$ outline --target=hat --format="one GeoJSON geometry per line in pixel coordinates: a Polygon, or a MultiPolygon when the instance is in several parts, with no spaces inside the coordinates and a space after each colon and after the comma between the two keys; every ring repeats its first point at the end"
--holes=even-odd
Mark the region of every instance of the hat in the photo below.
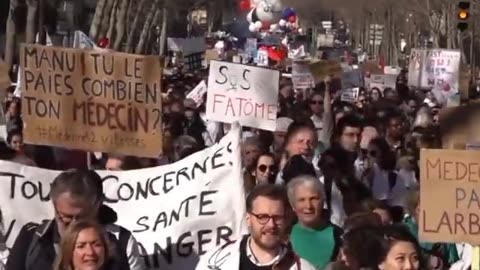
{"type": "Polygon", "coordinates": [[[288,129],[290,125],[294,122],[292,119],[285,117],[279,117],[281,118],[277,118],[276,125],[276,131],[279,132],[287,132],[288,129]]]}

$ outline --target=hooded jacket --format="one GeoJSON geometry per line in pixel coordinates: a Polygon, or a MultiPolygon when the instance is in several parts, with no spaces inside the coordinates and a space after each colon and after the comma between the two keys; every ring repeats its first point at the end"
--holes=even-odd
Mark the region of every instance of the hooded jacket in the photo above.
{"type": "MultiPolygon", "coordinates": [[[[53,268],[57,253],[55,249],[55,243],[59,242],[60,238],[55,220],[44,220],[41,224],[29,223],[24,226],[19,233],[11,250],[7,262],[6,269],[17,270],[28,270],[43,269],[48,270],[53,268]]],[[[110,235],[111,239],[116,242],[116,246],[117,258],[115,270],[141,270],[145,269],[142,258],[140,257],[139,246],[136,240],[130,232],[124,228],[113,224],[117,219],[117,215],[114,210],[107,206],[101,205],[99,212],[99,217],[98,221],[110,235]]]]}

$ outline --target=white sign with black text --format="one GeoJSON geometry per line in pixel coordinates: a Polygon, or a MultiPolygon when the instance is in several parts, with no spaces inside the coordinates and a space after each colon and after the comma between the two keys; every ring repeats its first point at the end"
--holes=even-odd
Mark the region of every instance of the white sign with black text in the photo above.
{"type": "Polygon", "coordinates": [[[208,86],[206,111],[207,119],[227,123],[239,121],[242,126],[247,126],[260,129],[272,131],[276,130],[277,106],[279,88],[279,71],[251,66],[218,61],[211,61],[210,66],[208,86]]]}
{"type": "MultiPolygon", "coordinates": [[[[246,232],[245,221],[245,200],[241,170],[240,149],[240,127],[235,123],[232,129],[218,144],[190,156],[176,163],[164,166],[139,170],[123,171],[97,171],[103,180],[104,191],[107,205],[118,213],[118,224],[132,231],[141,246],[142,257],[149,269],[194,269],[199,257],[209,250],[239,237],[246,232]]],[[[49,197],[50,183],[61,172],[41,169],[4,161],[0,161],[0,204],[3,216],[7,245],[11,247],[22,226],[30,222],[40,222],[44,219],[51,219],[54,215],[54,209],[49,197]]]]}

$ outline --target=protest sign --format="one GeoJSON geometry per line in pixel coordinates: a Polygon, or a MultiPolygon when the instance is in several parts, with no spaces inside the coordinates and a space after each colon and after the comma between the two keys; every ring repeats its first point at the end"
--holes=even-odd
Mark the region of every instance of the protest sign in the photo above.
{"type": "Polygon", "coordinates": [[[97,47],[94,41],[89,38],[86,34],[81,31],[78,31],[78,30],[74,32],[74,37],[73,48],[88,49],[93,49],[97,48],[97,47]]]}
{"type": "Polygon", "coordinates": [[[305,60],[295,60],[292,64],[292,79],[293,85],[295,89],[305,89],[312,88],[314,85],[313,77],[311,73],[309,65],[311,61],[305,60]]]}
{"type": "Polygon", "coordinates": [[[410,53],[409,59],[408,74],[408,85],[411,86],[415,87],[420,88],[421,80],[421,74],[422,66],[424,61],[423,59],[425,54],[425,50],[419,49],[412,49],[410,53]]]}
{"type": "Polygon", "coordinates": [[[342,82],[342,88],[346,89],[351,88],[359,87],[362,86],[362,74],[360,70],[358,69],[352,69],[348,71],[343,73],[341,78],[342,82]]]}
{"type": "MultiPolygon", "coordinates": [[[[194,269],[199,257],[211,249],[224,244],[228,241],[237,240],[246,230],[244,221],[245,215],[245,201],[241,171],[240,142],[240,126],[234,125],[232,129],[218,144],[190,156],[174,164],[147,169],[126,171],[97,171],[102,178],[107,205],[118,214],[118,224],[130,230],[141,245],[141,255],[149,269],[175,270],[194,269]]],[[[0,161],[0,202],[6,233],[7,246],[11,247],[22,226],[30,222],[40,222],[44,219],[54,218],[54,209],[49,197],[50,183],[61,172],[41,169],[8,162],[0,161]]]]}
{"type": "Polygon", "coordinates": [[[478,184],[480,180],[480,152],[476,151],[441,150],[421,149],[420,167],[421,175],[419,223],[419,234],[421,242],[441,242],[460,243],[464,242],[476,245],[480,244],[480,198],[478,184]]]}
{"type": "Polygon", "coordinates": [[[372,60],[368,60],[370,61],[367,61],[361,65],[361,68],[364,73],[375,74],[384,74],[384,72],[380,67],[377,62],[378,61],[372,60]]]}
{"type": "Polygon", "coordinates": [[[272,131],[276,130],[277,103],[279,87],[279,71],[245,65],[216,61],[212,61],[210,67],[207,96],[207,102],[206,109],[207,119],[227,123],[239,121],[241,125],[272,131]]]}
{"type": "Polygon", "coordinates": [[[256,38],[247,38],[245,45],[244,50],[248,55],[249,57],[253,59],[256,57],[257,51],[258,42],[256,38]]]}
{"type": "Polygon", "coordinates": [[[359,93],[359,88],[348,88],[350,89],[346,89],[342,90],[341,95],[341,101],[349,102],[354,103],[358,101],[359,93]]]}
{"type": "Polygon", "coordinates": [[[400,75],[401,69],[400,67],[392,66],[385,66],[384,69],[384,74],[393,75],[397,75],[398,77],[399,73],[400,75]]]}
{"type": "Polygon", "coordinates": [[[140,56],[113,52],[109,53],[86,50],[49,47],[34,45],[22,45],[20,61],[23,72],[22,81],[24,88],[22,99],[22,116],[26,124],[24,132],[26,142],[34,144],[49,145],[93,151],[151,157],[158,157],[162,150],[161,115],[161,60],[154,56],[140,56]]]}
{"type": "Polygon", "coordinates": [[[197,105],[197,106],[201,106],[201,105],[203,102],[203,98],[204,96],[207,92],[207,86],[204,80],[202,80],[191,92],[187,94],[186,98],[194,100],[197,105]]]}
{"type": "Polygon", "coordinates": [[[256,62],[258,66],[264,67],[268,67],[269,65],[269,61],[268,50],[264,49],[259,49],[257,52],[257,57],[256,55],[255,64],[256,62]]]}
{"type": "Polygon", "coordinates": [[[314,79],[315,82],[319,82],[323,80],[326,76],[340,77],[343,72],[343,70],[341,66],[338,61],[332,60],[326,60],[328,61],[321,60],[323,61],[318,61],[310,64],[310,70],[314,79]]]}
{"type": "Polygon", "coordinates": [[[204,37],[182,38],[169,38],[171,37],[167,38],[167,42],[168,50],[171,51],[177,52],[181,52],[184,57],[186,57],[192,54],[204,52],[206,49],[206,42],[204,37]]]}

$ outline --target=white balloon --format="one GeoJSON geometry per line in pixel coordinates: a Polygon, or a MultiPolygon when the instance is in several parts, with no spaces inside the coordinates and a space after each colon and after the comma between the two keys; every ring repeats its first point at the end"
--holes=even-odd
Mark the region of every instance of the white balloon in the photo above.
{"type": "Polygon", "coordinates": [[[262,29],[263,25],[261,21],[258,21],[254,23],[255,27],[259,30],[262,29]]]}
{"type": "Polygon", "coordinates": [[[270,24],[270,29],[272,32],[277,30],[278,29],[278,25],[276,24],[272,24],[271,26],[270,24]]]}
{"type": "Polygon", "coordinates": [[[285,27],[287,23],[287,21],[283,19],[281,19],[278,24],[282,27],[285,27]]]}
{"type": "Polygon", "coordinates": [[[278,21],[281,19],[283,11],[283,6],[280,0],[261,0],[257,5],[255,9],[256,14],[260,21],[267,23],[273,23],[278,21]]]}
{"type": "Polygon", "coordinates": [[[256,32],[257,30],[256,25],[253,23],[252,22],[249,26],[249,31],[252,32],[256,32]]]}
{"type": "Polygon", "coordinates": [[[252,23],[252,17],[253,13],[255,10],[256,9],[252,9],[247,15],[247,21],[251,23],[252,23]]]}

